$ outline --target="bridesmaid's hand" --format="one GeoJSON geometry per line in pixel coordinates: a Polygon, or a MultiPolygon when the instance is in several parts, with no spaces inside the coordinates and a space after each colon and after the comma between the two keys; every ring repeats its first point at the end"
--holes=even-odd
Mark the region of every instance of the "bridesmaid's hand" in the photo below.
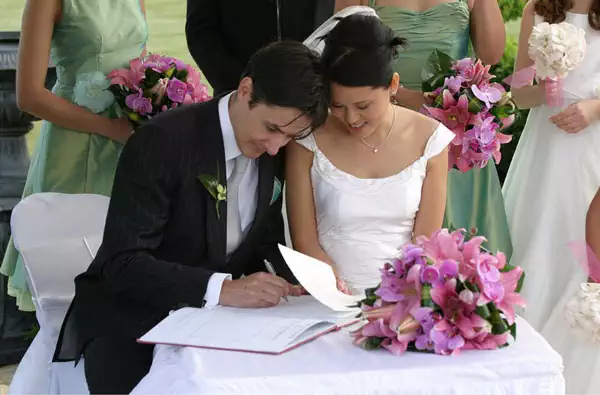
{"type": "Polygon", "coordinates": [[[110,119],[110,135],[109,133],[110,138],[123,144],[126,142],[133,132],[133,128],[130,122],[124,118],[119,119],[110,119]]]}
{"type": "Polygon", "coordinates": [[[427,103],[426,99],[426,95],[418,91],[414,91],[403,87],[399,87],[397,92],[393,97],[394,104],[417,111],[418,111],[427,103]]]}
{"type": "Polygon", "coordinates": [[[569,106],[561,112],[549,118],[551,122],[561,129],[568,133],[578,133],[600,118],[600,99],[589,99],[587,100],[582,100],[569,106]]]}

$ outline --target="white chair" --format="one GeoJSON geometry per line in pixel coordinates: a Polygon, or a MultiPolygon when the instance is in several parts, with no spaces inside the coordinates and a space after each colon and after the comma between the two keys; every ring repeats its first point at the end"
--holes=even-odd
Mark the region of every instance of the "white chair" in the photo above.
{"type": "Polygon", "coordinates": [[[73,194],[42,193],[32,195],[22,200],[12,212],[11,227],[14,244],[23,259],[40,329],[16,371],[9,389],[9,394],[78,394],[89,393],[85,379],[83,368],[83,360],[76,368],[72,362],[52,363],[52,358],[63,319],[74,295],[74,278],[88,268],[100,245],[109,201],[107,197],[89,194],[73,194]]]}

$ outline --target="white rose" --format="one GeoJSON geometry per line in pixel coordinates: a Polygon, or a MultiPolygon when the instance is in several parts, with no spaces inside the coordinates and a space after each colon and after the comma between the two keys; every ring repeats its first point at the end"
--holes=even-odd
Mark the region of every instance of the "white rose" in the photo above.
{"type": "Polygon", "coordinates": [[[532,33],[529,39],[529,55],[534,62],[538,78],[542,79],[559,77],[564,78],[570,71],[581,63],[585,54],[586,45],[585,40],[585,32],[573,25],[565,22],[558,24],[549,24],[545,22],[534,26],[532,33]]]}
{"type": "Polygon", "coordinates": [[[569,300],[565,307],[565,311],[566,319],[573,331],[585,337],[590,341],[596,342],[600,342],[600,284],[592,283],[582,283],[571,300],[569,300]]]}

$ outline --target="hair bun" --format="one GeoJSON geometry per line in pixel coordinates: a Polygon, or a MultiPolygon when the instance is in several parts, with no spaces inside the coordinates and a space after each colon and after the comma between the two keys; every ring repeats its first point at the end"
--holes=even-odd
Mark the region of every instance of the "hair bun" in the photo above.
{"type": "Polygon", "coordinates": [[[392,38],[389,44],[392,48],[399,46],[405,47],[407,44],[407,40],[403,38],[395,36],[395,37],[392,38]]]}

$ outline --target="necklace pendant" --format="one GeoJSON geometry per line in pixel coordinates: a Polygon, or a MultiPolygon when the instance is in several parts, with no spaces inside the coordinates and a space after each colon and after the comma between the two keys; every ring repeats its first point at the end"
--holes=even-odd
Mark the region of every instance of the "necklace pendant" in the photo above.
{"type": "Polygon", "coordinates": [[[378,148],[374,148],[373,151],[373,153],[377,153],[378,152],[378,148]]]}

